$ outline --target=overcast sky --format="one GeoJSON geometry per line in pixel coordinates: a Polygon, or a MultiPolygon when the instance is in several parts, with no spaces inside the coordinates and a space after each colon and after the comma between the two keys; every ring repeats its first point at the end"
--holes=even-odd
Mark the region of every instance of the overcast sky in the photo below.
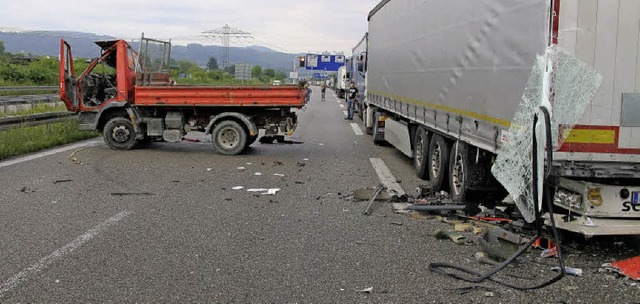
{"type": "Polygon", "coordinates": [[[295,53],[304,52],[340,51],[350,54],[352,48],[362,37],[367,30],[367,14],[381,0],[320,0],[316,1],[268,0],[186,0],[182,1],[154,0],[112,0],[108,1],[84,0],[0,0],[3,16],[0,20],[0,30],[8,28],[27,30],[66,30],[88,32],[132,39],[139,37],[143,31],[147,37],[178,40],[185,37],[192,41],[207,44],[216,44],[215,40],[194,39],[204,31],[219,28],[227,24],[232,27],[251,33],[254,39],[231,42],[235,46],[258,45],[269,47],[278,51],[295,53]]]}

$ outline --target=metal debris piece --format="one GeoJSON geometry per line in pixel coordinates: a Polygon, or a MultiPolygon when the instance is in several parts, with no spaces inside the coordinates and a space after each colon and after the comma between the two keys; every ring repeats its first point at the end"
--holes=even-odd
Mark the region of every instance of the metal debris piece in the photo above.
{"type": "Polygon", "coordinates": [[[370,199],[368,203],[363,212],[363,215],[367,216],[371,214],[371,210],[373,203],[376,200],[377,196],[386,188],[383,186],[379,186],[373,194],[370,199]]]}
{"type": "Polygon", "coordinates": [[[489,255],[484,252],[476,252],[476,254],[474,255],[477,261],[483,263],[496,266],[500,264],[499,262],[492,259],[489,255]]]}
{"type": "Polygon", "coordinates": [[[493,257],[496,257],[502,259],[509,259],[519,249],[522,244],[526,243],[526,240],[518,235],[501,228],[494,228],[494,229],[486,231],[483,236],[476,239],[477,243],[483,251],[493,257]]]}
{"type": "Polygon", "coordinates": [[[636,257],[624,260],[617,261],[610,263],[604,264],[603,267],[608,270],[614,271],[623,275],[631,279],[636,281],[640,281],[640,256],[636,256],[636,257]]]}
{"type": "Polygon", "coordinates": [[[467,243],[467,239],[466,236],[462,235],[462,234],[456,231],[448,229],[439,229],[434,232],[434,236],[439,239],[449,239],[455,243],[458,244],[463,244],[467,243]]]}
{"type": "MultiPolygon", "coordinates": [[[[353,195],[353,199],[361,201],[366,200],[370,200],[374,195],[378,189],[379,188],[361,188],[363,189],[358,189],[354,191],[353,195]]],[[[387,201],[392,199],[394,197],[391,195],[385,191],[386,192],[381,192],[377,195],[376,200],[383,201],[387,201]]]]}
{"type": "Polygon", "coordinates": [[[55,184],[68,182],[72,182],[74,180],[70,179],[65,179],[63,180],[57,180],[52,183],[55,184]]]}

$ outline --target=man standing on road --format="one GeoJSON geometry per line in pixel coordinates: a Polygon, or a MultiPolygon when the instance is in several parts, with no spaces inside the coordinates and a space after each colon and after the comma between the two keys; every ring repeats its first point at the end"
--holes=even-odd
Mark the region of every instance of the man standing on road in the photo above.
{"type": "Polygon", "coordinates": [[[351,86],[347,92],[347,106],[348,114],[346,118],[345,119],[349,120],[353,120],[355,102],[357,102],[358,90],[355,86],[355,82],[351,82],[351,86]]]}
{"type": "Polygon", "coordinates": [[[325,102],[325,96],[326,86],[323,82],[321,85],[321,101],[325,102]]]}

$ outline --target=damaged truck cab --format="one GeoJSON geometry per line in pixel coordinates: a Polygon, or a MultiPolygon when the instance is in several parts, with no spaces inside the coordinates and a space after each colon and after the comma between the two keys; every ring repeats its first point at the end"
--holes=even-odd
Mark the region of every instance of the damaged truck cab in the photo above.
{"type": "Polygon", "coordinates": [[[305,91],[297,86],[200,86],[175,85],[168,72],[171,50],[171,43],[142,37],[138,53],[125,40],[101,41],[96,43],[101,49],[101,56],[91,62],[83,74],[75,75],[71,46],[62,39],[60,45],[60,96],[68,110],[79,114],[79,130],[100,130],[106,144],[112,149],[125,150],[154,141],[179,142],[188,131],[201,131],[211,135],[216,152],[227,155],[234,155],[240,153],[258,138],[260,130],[264,130],[264,139],[276,139],[293,133],[297,124],[297,118],[294,109],[303,107],[305,91]]]}

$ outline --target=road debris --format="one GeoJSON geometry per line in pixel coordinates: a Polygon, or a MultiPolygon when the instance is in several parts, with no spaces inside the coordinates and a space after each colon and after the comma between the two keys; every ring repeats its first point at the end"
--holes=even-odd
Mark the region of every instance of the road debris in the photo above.
{"type": "Polygon", "coordinates": [[[526,243],[526,240],[520,236],[516,234],[501,228],[495,228],[485,232],[482,237],[476,239],[476,242],[484,252],[491,256],[505,260],[510,258],[513,254],[517,252],[522,244],[526,243]]]}
{"type": "Polygon", "coordinates": [[[602,265],[604,269],[618,273],[636,281],[640,281],[640,255],[629,259],[617,261],[609,263],[602,265]]]}
{"type": "Polygon", "coordinates": [[[369,287],[367,288],[366,288],[362,290],[358,290],[358,292],[362,293],[366,293],[368,294],[372,293],[373,289],[373,287],[369,287]]]}
{"type": "Polygon", "coordinates": [[[278,188],[272,188],[268,189],[262,188],[257,188],[253,189],[247,189],[247,192],[251,192],[258,193],[265,195],[274,195],[282,189],[278,188]]]}
{"type": "Polygon", "coordinates": [[[276,160],[273,165],[276,166],[281,166],[285,164],[281,161],[276,160]]]}
{"type": "Polygon", "coordinates": [[[467,237],[460,233],[456,231],[448,229],[439,229],[434,232],[434,236],[439,239],[449,239],[455,243],[460,245],[461,244],[466,244],[468,240],[467,241],[467,237]]]}
{"type": "Polygon", "coordinates": [[[286,175],[278,173],[274,173],[273,175],[276,176],[283,177],[286,175]]]}
{"type": "Polygon", "coordinates": [[[66,159],[72,160],[74,164],[81,165],[83,164],[82,161],[78,160],[75,155],[79,152],[84,150],[88,148],[84,148],[75,151],[71,153],[69,157],[66,159]]]}
{"type": "Polygon", "coordinates": [[[235,186],[231,188],[234,190],[240,190],[244,189],[244,186],[235,186]]]}
{"type": "Polygon", "coordinates": [[[385,188],[384,186],[379,186],[375,191],[371,197],[363,212],[363,215],[367,216],[371,214],[371,209],[373,205],[373,203],[381,192],[386,189],[385,188]]]}
{"type": "Polygon", "coordinates": [[[245,171],[247,169],[244,167],[237,167],[237,170],[241,172],[245,171]]]}
{"type": "Polygon", "coordinates": [[[71,182],[74,180],[70,179],[65,179],[63,180],[57,180],[53,181],[53,184],[63,183],[67,182],[71,182]]]}
{"type": "Polygon", "coordinates": [[[147,192],[138,192],[140,193],[132,192],[115,192],[110,194],[113,196],[154,196],[155,194],[147,192]]]}
{"type": "Polygon", "coordinates": [[[392,225],[401,226],[402,226],[405,224],[401,222],[391,222],[392,225]]]}
{"type": "Polygon", "coordinates": [[[493,259],[487,254],[484,252],[476,252],[476,253],[474,256],[478,262],[484,263],[486,264],[495,266],[500,264],[501,263],[493,259]]]}
{"type": "MultiPolygon", "coordinates": [[[[576,276],[581,277],[582,277],[583,274],[583,270],[579,268],[566,267],[565,265],[565,273],[576,276]]],[[[560,267],[553,267],[552,270],[558,272],[560,271],[560,267]]]]}
{"type": "Polygon", "coordinates": [[[297,164],[298,167],[302,167],[306,166],[306,163],[298,161],[297,164]]]}
{"type": "Polygon", "coordinates": [[[471,291],[478,290],[485,290],[485,296],[487,292],[493,292],[494,289],[485,286],[479,285],[473,285],[471,286],[462,287],[456,288],[448,288],[444,290],[446,290],[459,292],[460,295],[464,295],[471,292],[471,291]]]}
{"type": "Polygon", "coordinates": [[[36,192],[28,187],[23,187],[20,191],[24,193],[31,193],[36,192]]]}
{"type": "Polygon", "coordinates": [[[256,177],[257,176],[261,176],[263,174],[260,172],[255,172],[256,177]]]}
{"type": "Polygon", "coordinates": [[[184,137],[182,139],[183,141],[192,142],[198,143],[202,141],[199,139],[197,139],[184,137]]]}

